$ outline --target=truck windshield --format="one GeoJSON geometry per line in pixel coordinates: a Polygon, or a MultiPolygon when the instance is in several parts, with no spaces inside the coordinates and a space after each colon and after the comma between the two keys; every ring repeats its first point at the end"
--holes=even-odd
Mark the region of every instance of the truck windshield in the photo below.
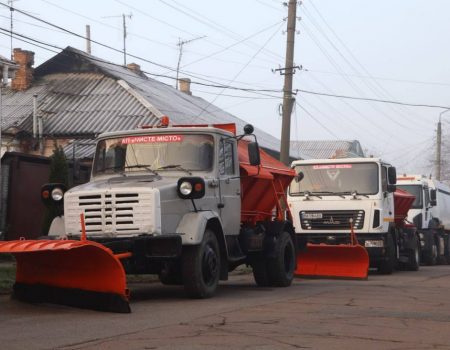
{"type": "Polygon", "coordinates": [[[421,209],[423,204],[423,198],[422,187],[419,185],[398,185],[397,183],[397,188],[404,190],[408,192],[416,197],[411,207],[411,208],[416,209],[421,209]]]}
{"type": "Polygon", "coordinates": [[[93,167],[93,171],[94,175],[110,174],[118,172],[143,172],[147,171],[154,174],[162,172],[179,171],[206,171],[211,170],[213,163],[214,148],[213,145],[213,138],[211,135],[189,134],[150,134],[148,135],[138,135],[100,140],[97,145],[96,154],[93,167]]]}
{"type": "Polygon", "coordinates": [[[289,195],[304,195],[306,191],[312,194],[316,194],[321,196],[350,194],[356,191],[359,194],[364,195],[377,194],[379,185],[379,166],[375,163],[342,163],[338,164],[326,164],[300,165],[295,167],[296,173],[303,172],[305,177],[298,183],[294,181],[290,184],[289,195]]]}

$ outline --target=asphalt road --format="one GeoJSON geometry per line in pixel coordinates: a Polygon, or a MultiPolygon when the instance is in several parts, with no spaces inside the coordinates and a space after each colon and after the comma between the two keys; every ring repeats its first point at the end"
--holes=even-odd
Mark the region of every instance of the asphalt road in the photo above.
{"type": "Polygon", "coordinates": [[[367,281],[297,279],[291,288],[256,288],[251,275],[237,275],[221,285],[215,298],[206,300],[187,300],[181,287],[168,287],[157,283],[148,285],[138,284],[131,286],[133,298],[131,314],[116,314],[97,312],[53,305],[35,305],[22,303],[12,300],[7,296],[0,296],[0,349],[96,349],[254,349],[397,349],[450,349],[450,266],[422,267],[419,272],[398,272],[390,276],[371,274],[367,281]]]}

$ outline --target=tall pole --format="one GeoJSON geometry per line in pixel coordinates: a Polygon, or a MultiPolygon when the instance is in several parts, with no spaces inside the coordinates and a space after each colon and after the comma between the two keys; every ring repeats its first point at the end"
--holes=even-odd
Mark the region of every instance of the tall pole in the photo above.
{"type": "Polygon", "coordinates": [[[436,154],[436,169],[435,167],[436,174],[435,176],[438,181],[441,179],[441,152],[442,142],[441,144],[442,138],[442,133],[441,118],[443,114],[450,111],[450,109],[446,109],[439,114],[439,119],[437,127],[437,138],[436,147],[437,145],[436,154]]]}
{"type": "Polygon", "coordinates": [[[126,35],[127,37],[126,28],[126,19],[125,14],[122,14],[123,20],[123,44],[124,62],[124,66],[126,66],[126,35]]]}
{"type": "Polygon", "coordinates": [[[288,7],[287,32],[285,68],[285,75],[283,92],[282,125],[281,138],[280,161],[289,166],[290,133],[291,115],[295,99],[292,95],[292,89],[294,69],[294,48],[296,25],[296,14],[297,0],[289,0],[288,7]]]}
{"type": "Polygon", "coordinates": [[[439,119],[437,127],[437,138],[436,161],[436,180],[440,181],[441,177],[441,131],[441,119],[439,119]]]}
{"type": "Polygon", "coordinates": [[[181,38],[179,38],[179,41],[177,45],[179,48],[179,53],[177,66],[176,75],[175,87],[178,91],[179,73],[180,67],[183,51],[183,46],[197,40],[205,38],[207,36],[200,36],[202,37],[198,37],[188,40],[181,40],[181,38]]]}

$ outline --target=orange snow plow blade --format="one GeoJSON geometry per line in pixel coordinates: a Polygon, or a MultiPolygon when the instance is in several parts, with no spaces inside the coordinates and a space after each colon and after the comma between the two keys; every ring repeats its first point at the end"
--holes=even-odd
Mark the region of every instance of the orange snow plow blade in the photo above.
{"type": "Polygon", "coordinates": [[[0,253],[9,253],[14,255],[17,263],[16,282],[14,286],[14,296],[20,300],[32,302],[47,302],[104,311],[128,313],[130,310],[128,302],[128,294],[124,269],[119,259],[126,256],[115,256],[111,250],[98,243],[85,240],[80,241],[72,240],[20,240],[14,241],[0,242],[0,253]]]}
{"type": "Polygon", "coordinates": [[[297,255],[297,268],[295,275],[302,276],[328,277],[335,278],[368,279],[369,258],[366,249],[360,245],[343,244],[339,245],[315,244],[308,244],[305,252],[302,252],[297,255]]]}
{"type": "Polygon", "coordinates": [[[351,221],[350,224],[350,244],[331,245],[323,244],[314,244],[308,243],[307,248],[305,252],[300,252],[297,256],[297,268],[294,275],[303,276],[325,277],[334,278],[367,279],[369,266],[369,257],[367,251],[363,246],[359,244],[351,221]]]}

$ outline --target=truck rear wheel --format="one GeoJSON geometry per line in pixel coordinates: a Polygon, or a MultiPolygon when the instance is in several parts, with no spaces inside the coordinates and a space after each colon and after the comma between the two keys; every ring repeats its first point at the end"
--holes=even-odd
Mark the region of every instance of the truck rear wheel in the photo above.
{"type": "Polygon", "coordinates": [[[378,266],[378,272],[382,274],[392,274],[395,268],[396,262],[396,249],[394,241],[392,234],[388,234],[386,242],[386,260],[382,261],[378,266]]]}
{"type": "Polygon", "coordinates": [[[159,278],[162,284],[169,285],[183,285],[183,280],[181,270],[181,266],[178,264],[170,263],[166,263],[164,267],[162,269],[159,274],[159,278]]]}
{"type": "Polygon", "coordinates": [[[277,287],[285,287],[290,286],[294,277],[294,273],[296,260],[296,254],[294,244],[290,235],[288,232],[282,232],[277,238],[274,248],[274,252],[273,253],[274,257],[269,259],[267,266],[267,271],[269,279],[271,285],[277,287]]]}
{"type": "Polygon", "coordinates": [[[254,279],[256,283],[259,287],[268,287],[271,285],[269,279],[269,277],[267,269],[267,260],[263,255],[256,257],[252,260],[251,267],[252,265],[254,279]]]}
{"type": "Polygon", "coordinates": [[[182,272],[183,282],[185,290],[190,297],[197,298],[208,298],[214,295],[217,288],[220,275],[220,253],[218,241],[213,231],[206,228],[202,242],[199,245],[183,247],[182,262],[182,272]]]}
{"type": "Polygon", "coordinates": [[[417,271],[419,270],[420,262],[420,242],[418,238],[416,238],[415,243],[414,249],[409,252],[408,262],[407,265],[407,269],[411,271],[417,271]]]}
{"type": "Polygon", "coordinates": [[[426,253],[424,259],[426,264],[431,266],[437,264],[438,254],[438,248],[433,236],[433,241],[432,245],[428,251],[426,253]]]}

